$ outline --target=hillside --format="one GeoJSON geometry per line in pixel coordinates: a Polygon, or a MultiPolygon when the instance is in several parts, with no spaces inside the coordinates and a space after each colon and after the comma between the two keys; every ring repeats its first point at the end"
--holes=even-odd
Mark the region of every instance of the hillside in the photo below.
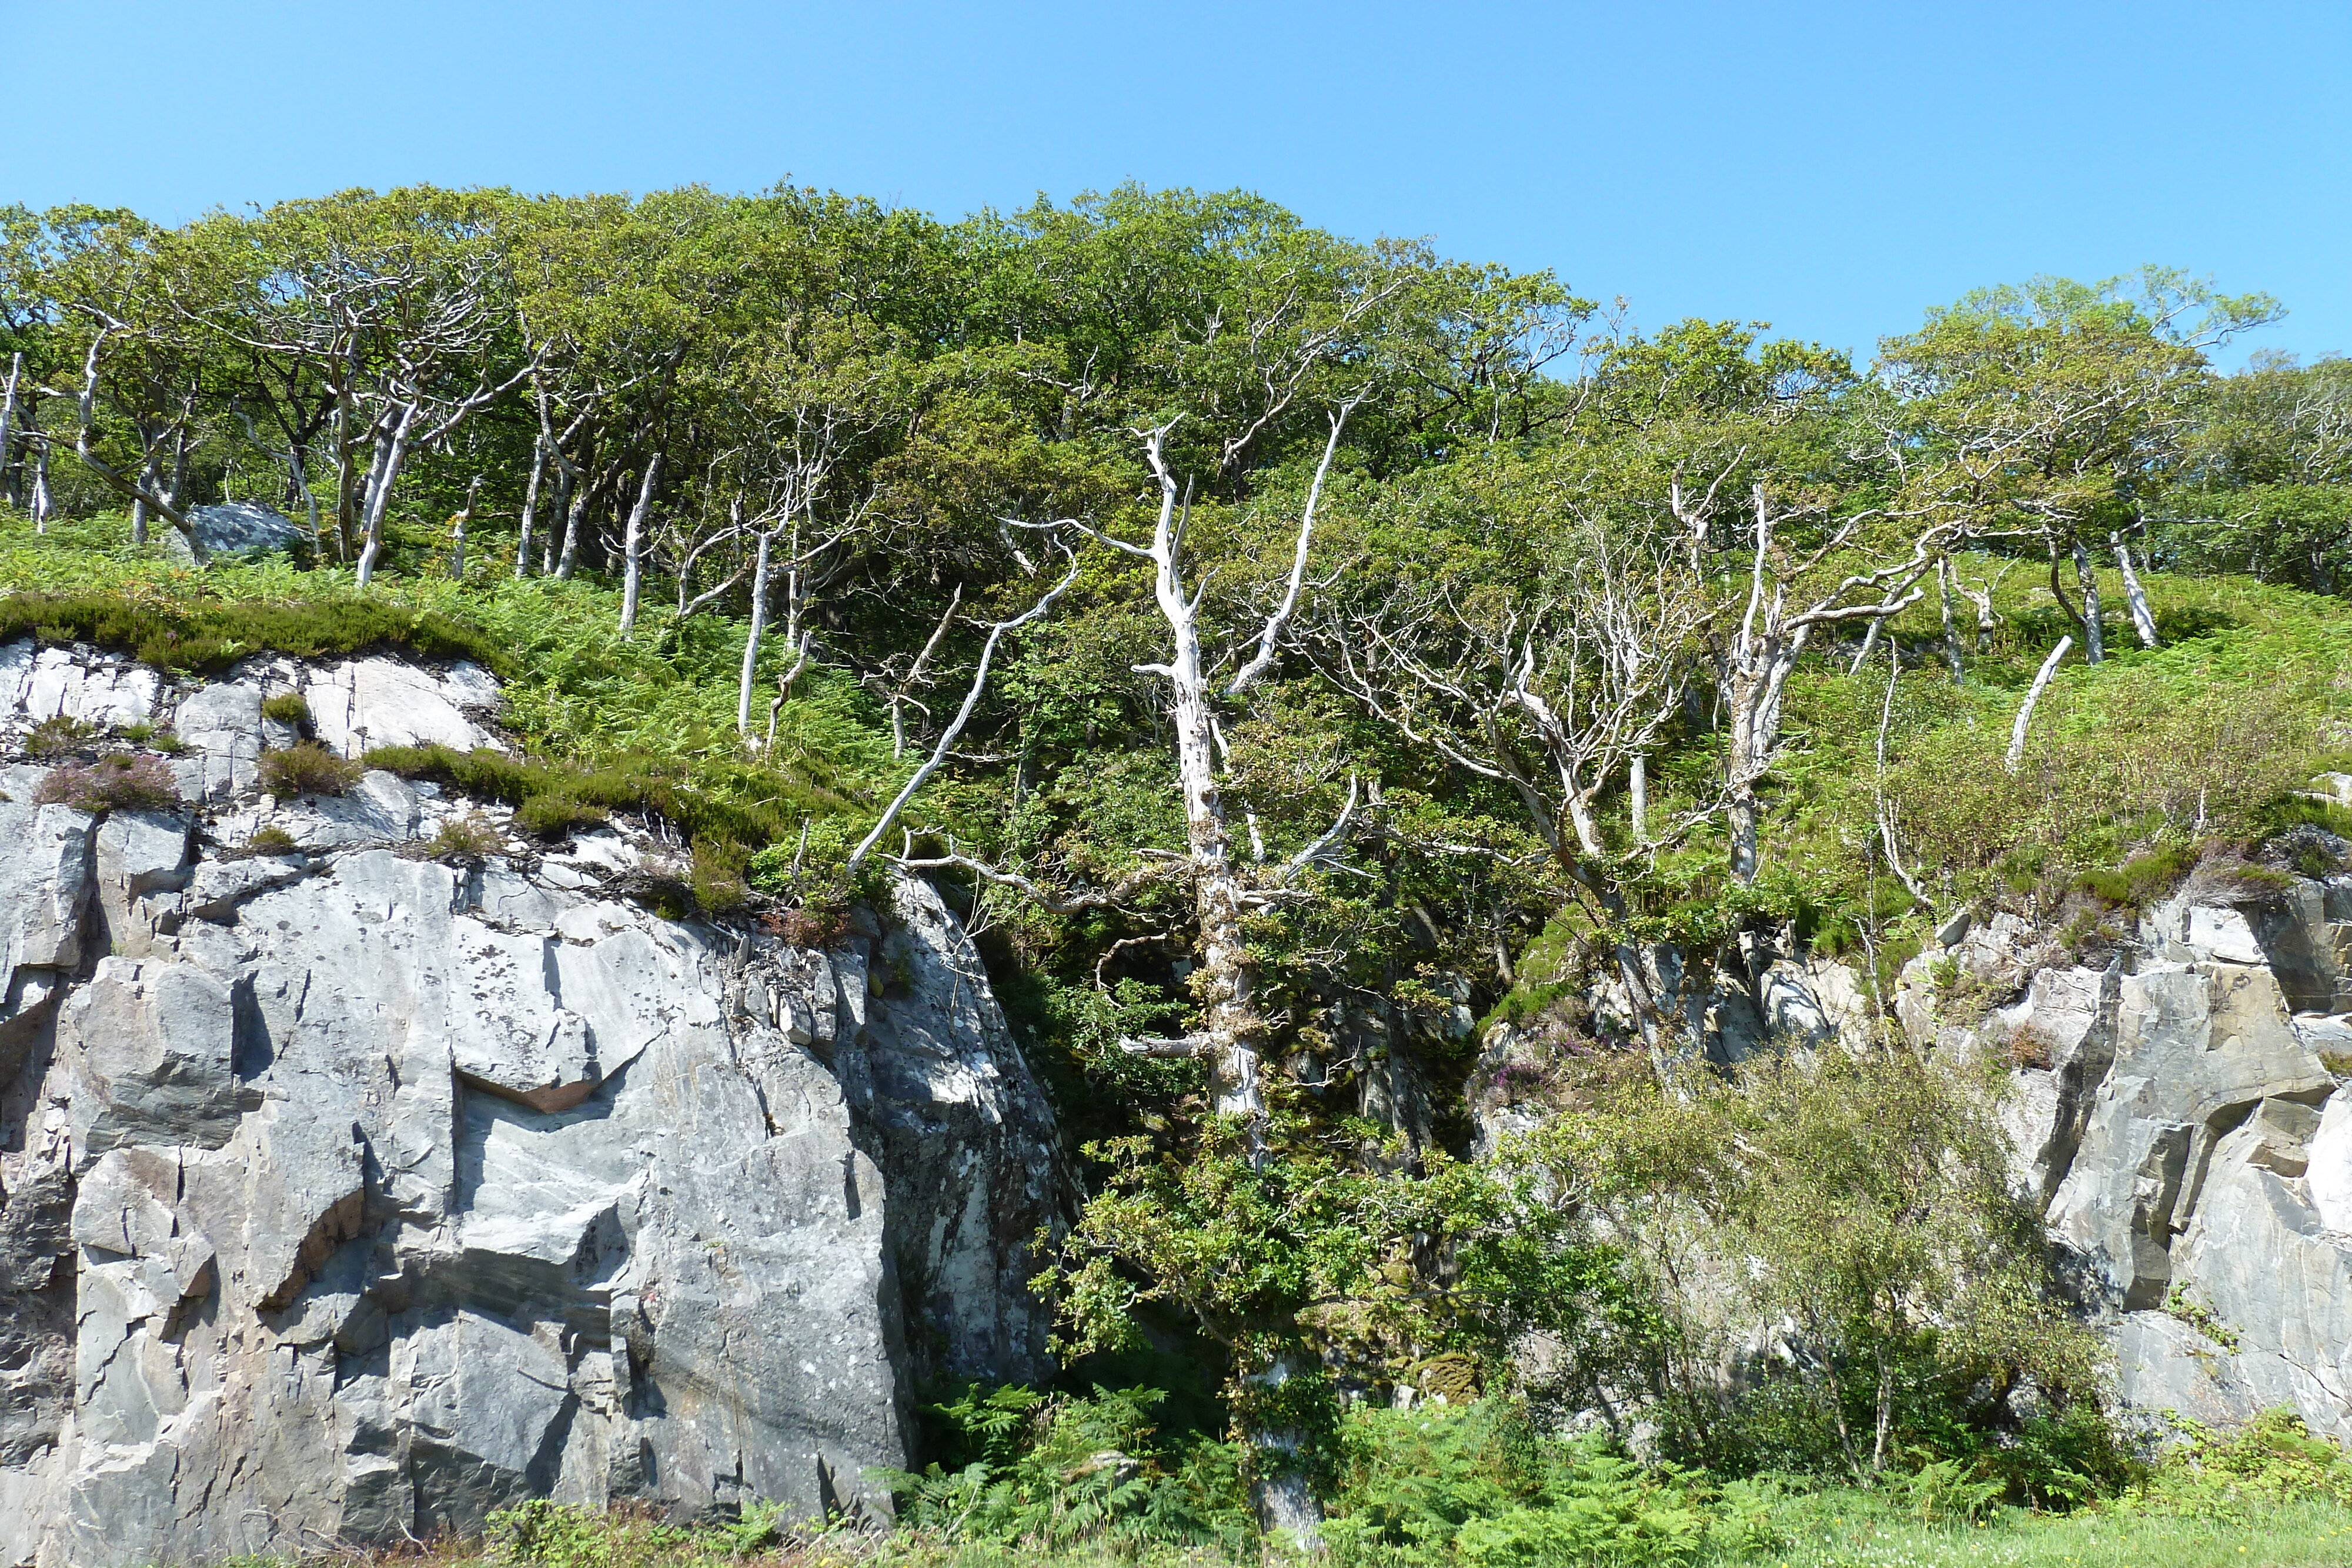
{"type": "Polygon", "coordinates": [[[0,1176],[24,1259],[5,1285],[29,1414],[0,1456],[44,1563],[101,1549],[112,1511],[197,1555],[247,1550],[205,1498],[240,1496],[337,1538],[505,1530],[509,1558],[552,1562],[606,1526],[523,1501],[659,1506],[681,1530],[899,1523],[793,1552],[1219,1553],[1307,1542],[1363,1563],[1868,1558],[1844,1511],[1919,1551],[1958,1551],[1986,1516],[2028,1561],[2114,1527],[2152,1554],[2189,1519],[2268,1520],[2290,1561],[2333,1560],[2352,1412],[2331,1387],[2335,1089],[2352,993],[2352,626],[2334,519],[2352,485],[2339,363],[2213,371],[2207,354],[2276,308],[2160,269],[2088,287],[2044,277],[1940,308],[1869,361],[1722,322],[1625,334],[1559,281],[1328,235],[1253,196],[1132,190],[949,224],[814,191],[569,199],[416,188],[154,227],[125,213],[16,214],[0,262],[0,638],[12,812],[44,870],[19,872],[0,1176]],[[310,1406],[252,1404],[269,1346],[318,1362],[342,1459],[158,1482],[314,1424],[310,1406]],[[236,1205],[189,1192],[282,1157],[299,1166],[295,1209],[195,1260],[83,1208],[210,1237],[236,1205]],[[247,1049],[278,971],[335,978],[320,1059],[247,1049]],[[203,993],[225,1032],[184,1073],[146,965],[203,993]],[[163,1054],[132,1092],[100,1064],[115,1017],[163,1054]],[[481,1164],[503,1137],[523,1197],[483,1231],[481,1164]],[[552,954],[520,989],[476,972],[475,942],[552,954]],[[469,1333],[521,1383],[467,1394],[469,1333]],[[594,978],[589,956],[634,943],[668,956],[594,978]],[[412,720],[385,695],[430,691],[458,719],[412,720]],[[313,1073],[352,1104],[291,1112],[313,1073]],[[200,1396],[236,1414],[184,1445],[200,1396]],[[728,1194],[798,1205],[751,1226],[728,1194]]]}

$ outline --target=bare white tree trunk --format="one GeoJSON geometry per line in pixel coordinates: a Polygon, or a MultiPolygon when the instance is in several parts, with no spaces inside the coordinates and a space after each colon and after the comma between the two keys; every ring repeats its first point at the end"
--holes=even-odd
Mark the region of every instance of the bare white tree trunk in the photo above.
{"type": "Polygon", "coordinates": [[[906,711],[914,702],[911,692],[924,681],[929,663],[950,625],[961,602],[962,585],[959,582],[952,592],[950,602],[911,665],[905,681],[890,693],[888,701],[894,741],[894,760],[903,757],[906,747],[906,711]]]}
{"type": "MultiPolygon", "coordinates": [[[[142,501],[173,525],[188,545],[193,559],[201,567],[208,559],[202,542],[174,497],[165,497],[142,478],[128,475],[98,455],[93,447],[101,376],[100,361],[111,328],[103,328],[93,336],[85,358],[82,387],[78,401],[75,454],[81,465],[125,498],[142,501]]],[[[48,438],[41,436],[37,446],[33,511],[37,532],[43,532],[53,507],[47,476],[48,438]]],[[[152,461],[152,444],[146,444],[142,455],[152,461]]]]}
{"type": "Polygon", "coordinates": [[[535,436],[531,466],[529,473],[520,523],[520,531],[514,574],[519,580],[528,575],[538,505],[546,463],[546,444],[543,434],[535,436]]]}
{"type": "MultiPolygon", "coordinates": [[[[1251,1432],[1252,1443],[1274,1459],[1255,1490],[1261,1531],[1296,1551],[1320,1555],[1323,1513],[1298,1461],[1304,1445],[1298,1432],[1277,1430],[1251,1432]]],[[[1292,1357],[1281,1356],[1264,1373],[1250,1380],[1275,1389],[1307,1369],[1295,1365],[1292,1357]]]]}
{"type": "Polygon", "coordinates": [[[1074,555],[1067,574],[1021,615],[992,623],[963,702],[928,757],[893,799],[873,828],[848,856],[847,866],[853,870],[873,851],[893,824],[899,812],[943,763],[979,705],[996,651],[1006,634],[1046,614],[1056,599],[1076,580],[1079,566],[1074,555]]]}
{"type": "Polygon", "coordinates": [[[10,486],[5,492],[13,503],[16,493],[9,473],[14,452],[14,442],[19,410],[19,391],[23,355],[18,351],[13,355],[4,392],[0,392],[0,486],[10,486]]]}
{"type": "Polygon", "coordinates": [[[662,453],[656,448],[649,457],[635,501],[626,521],[624,542],[625,573],[623,602],[620,614],[620,631],[625,637],[632,634],[637,617],[642,584],[642,559],[646,521],[662,464],[662,453]]]}
{"type": "Polygon", "coordinates": [[[1631,825],[1634,842],[1644,845],[1649,841],[1648,820],[1647,755],[1636,753],[1631,759],[1629,766],[1629,791],[1631,825]]]}
{"type": "Polygon", "coordinates": [[[2074,639],[2070,635],[2063,637],[2042,663],[2017,715],[2005,760],[2006,770],[2014,775],[2021,764],[2030,724],[2036,706],[2059,664],[2073,646],[2074,639]]]}
{"type": "Polygon", "coordinates": [[[2101,596],[2095,570],[2084,547],[2077,541],[2073,547],[2073,558],[2083,603],[2085,660],[2088,664],[2096,664],[2104,661],[2101,596]]]}
{"type": "Polygon", "coordinates": [[[1964,680],[1963,651],[1955,610],[1954,570],[1948,557],[1942,557],[1937,562],[1942,628],[1947,663],[1956,685],[1964,680]]]}
{"type": "Polygon", "coordinates": [[[1866,627],[1864,638],[1849,669],[1849,676],[1858,676],[1875,649],[1882,631],[1883,619],[1874,617],[1866,627]]]}
{"type": "Polygon", "coordinates": [[[766,624],[768,588],[772,550],[777,530],[762,529],[757,536],[751,594],[751,610],[746,646],[740,673],[737,716],[740,736],[748,741],[751,735],[751,712],[757,662],[766,624]]]}
{"type": "Polygon", "coordinates": [[[383,521],[393,488],[405,456],[409,437],[422,404],[413,400],[402,406],[399,419],[390,433],[387,445],[379,434],[380,455],[371,465],[365,483],[365,501],[362,546],[356,570],[356,587],[362,591],[371,585],[375,563],[381,554],[383,521]]]}
{"type": "Polygon", "coordinates": [[[43,442],[36,445],[30,508],[37,533],[45,534],[47,521],[53,512],[53,499],[49,483],[47,444],[43,442]]]}
{"type": "MultiPolygon", "coordinates": [[[[1850,575],[1808,595],[1812,602],[1792,612],[1788,601],[1789,576],[1775,562],[1775,521],[1768,492],[1759,484],[1753,494],[1755,549],[1744,615],[1727,649],[1725,686],[1731,711],[1725,786],[1732,873],[1740,883],[1752,883],[1759,868],[1760,785],[1780,749],[1779,724],[1786,685],[1813,627],[1863,619],[1882,622],[1925,596],[1918,584],[1946,546],[1943,531],[1933,528],[1914,539],[1909,558],[1872,571],[1850,575]]],[[[1827,546],[1811,556],[1814,564],[1827,558],[1827,546]]]]}
{"type": "Polygon", "coordinates": [[[2127,546],[2119,533],[2110,536],[2125,587],[2130,614],[2136,632],[2144,647],[2152,650],[2158,646],[2158,630],[2148,600],[2134,565],[2127,546]]]}
{"type": "Polygon", "coordinates": [[[552,574],[560,580],[569,580],[574,570],[583,513],[593,497],[593,489],[581,484],[582,477],[575,466],[559,457],[561,465],[558,493],[559,509],[564,517],[561,543],[552,565],[552,574]]]}
{"type": "Polygon", "coordinates": [[[450,575],[454,580],[462,581],[465,578],[467,529],[475,510],[479,491],[484,482],[483,476],[476,475],[470,482],[464,507],[451,518],[452,548],[450,575]]]}

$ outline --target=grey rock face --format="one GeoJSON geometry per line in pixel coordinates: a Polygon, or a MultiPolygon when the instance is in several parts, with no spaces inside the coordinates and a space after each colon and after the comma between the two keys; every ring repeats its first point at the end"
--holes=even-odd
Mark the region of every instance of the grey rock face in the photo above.
{"type": "MultiPolygon", "coordinates": [[[[1029,1377],[1043,1370],[1045,1318],[1025,1288],[1028,1239],[1063,1202],[1051,1113],[1006,1030],[970,941],[926,885],[901,884],[888,911],[825,952],[664,920],[603,890],[656,847],[612,831],[540,855],[519,844],[469,869],[419,859],[414,844],[471,807],[378,771],[344,799],[272,804],[251,793],[263,690],[305,689],[323,736],[347,749],[396,737],[478,745],[494,687],[375,659],[314,670],[260,664],[186,690],[79,654],[50,662],[43,702],[141,692],[139,717],[180,724],[191,815],[86,816],[29,803],[40,768],[0,771],[0,952],[9,987],[0,1022],[0,1563],[179,1563],[471,1528],[516,1498],[648,1499],[693,1514],[776,1498],[805,1509],[881,1506],[866,1472],[908,1461],[904,1406],[920,1377],[1029,1377]],[[262,824],[285,827],[301,852],[245,859],[236,849],[262,824]]],[[[0,650],[0,735],[22,733],[41,660],[0,650]]]]}
{"type": "Polygon", "coordinates": [[[1958,932],[1906,968],[1900,1011],[1913,1040],[1942,1049],[2001,1051],[2019,1065],[2006,1118],[2015,1144],[2017,1190],[2042,1209],[2073,1286],[2116,1350],[2119,1391],[2128,1403],[2215,1422],[2239,1422],[2271,1406],[2293,1405],[2315,1429],[2352,1437],[2352,1106],[2321,1052],[2352,1052],[2352,1000],[2341,984],[2352,882],[2301,880],[2289,887],[2201,876],[2142,922],[2139,945],[2103,970],[2054,966],[2028,930],[1958,932]]]}
{"type": "MultiPolygon", "coordinates": [[[[192,507],[185,514],[209,557],[251,559],[288,551],[309,538],[306,528],[271,508],[251,502],[229,502],[192,507]]],[[[167,553],[185,561],[193,559],[186,541],[176,528],[163,524],[158,531],[167,553]]]]}

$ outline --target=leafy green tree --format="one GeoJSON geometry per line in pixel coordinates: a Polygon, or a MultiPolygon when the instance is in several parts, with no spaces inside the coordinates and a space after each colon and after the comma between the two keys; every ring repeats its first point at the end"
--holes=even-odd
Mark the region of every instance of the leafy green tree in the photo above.
{"type": "Polygon", "coordinates": [[[1936,459],[1929,471],[1941,507],[1958,508],[1977,538],[2035,546],[2046,557],[2052,598],[2078,628],[2088,661],[2104,658],[2101,608],[2091,553],[2105,540],[2124,572],[2136,630],[2152,646],[2156,630],[2128,555],[2127,534],[2144,532],[2146,510],[2176,465],[2207,387],[2206,350],[2282,314],[2277,302],[2265,295],[2226,296],[2180,271],[2151,267],[2092,285],[2050,277],[1970,294],[1951,307],[1932,310],[1920,331],[1882,343],[1878,371],[1905,401],[1904,422],[1936,459]],[[2060,580],[2063,560],[2074,566],[2079,603],[2060,580]]]}
{"type": "Polygon", "coordinates": [[[1719,1458],[1735,1447],[1736,1397],[1724,1361],[1760,1343],[1785,1361],[1834,1435],[1837,1457],[1856,1478],[1884,1471],[1898,1456],[1904,1384],[1941,1368],[1995,1391],[1981,1417],[2007,1420],[2006,1395],[2029,1376],[2053,1398],[2096,1401],[2096,1342],[2064,1313],[2049,1281],[2038,1226],[2007,1191],[2007,1144],[1995,1113],[1998,1086],[1991,1074],[1892,1050],[1855,1059],[1840,1052],[1758,1058],[1727,1079],[1700,1069],[1666,1090],[1643,1076],[1600,1085],[1589,1105],[1529,1135],[1512,1155],[1552,1173],[1555,1190],[1579,1196],[1626,1246],[1664,1313],[1653,1384],[1699,1452],[1719,1458]]]}

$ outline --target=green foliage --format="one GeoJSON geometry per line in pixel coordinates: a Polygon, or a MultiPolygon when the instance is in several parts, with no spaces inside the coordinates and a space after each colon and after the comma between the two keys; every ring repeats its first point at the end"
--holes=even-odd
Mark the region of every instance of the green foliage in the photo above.
{"type": "Polygon", "coordinates": [[[478,812],[446,820],[422,848],[427,858],[472,863],[499,852],[504,844],[496,828],[478,812]]]}
{"type": "Polygon", "coordinates": [[[265,698],[260,706],[261,717],[273,721],[297,727],[308,726],[311,719],[311,713],[306,699],[299,692],[284,692],[265,698]]]}
{"type": "Polygon", "coordinates": [[[2191,845],[2173,843],[2135,856],[2115,870],[2095,869],[2083,873],[2077,885],[2110,904],[2144,910],[2165,897],[2195,865],[2198,852],[2191,845]]]}
{"type": "Polygon", "coordinates": [[[365,770],[362,764],[342,757],[314,741],[304,741],[290,747],[268,749],[261,755],[257,769],[262,789],[282,799],[315,795],[340,795],[359,782],[365,770]]]}
{"type": "Polygon", "coordinates": [[[490,1561],[520,1568],[605,1568],[612,1561],[610,1538],[601,1520],[584,1511],[535,1498],[491,1516],[488,1535],[490,1561]]]}
{"type": "Polygon", "coordinates": [[[2099,1412],[2097,1345],[2056,1301],[2034,1223],[2011,1200],[1991,1081],[1895,1051],[1862,1057],[1761,1058],[1725,1081],[1701,1069],[1683,1074],[1670,1095],[1642,1075],[1588,1082],[1583,1103],[1505,1151],[1554,1190],[1579,1194],[1594,1224],[1622,1241],[1627,1268],[1656,1308],[1614,1358],[1594,1365],[1566,1357],[1566,1400],[1581,1406],[1602,1385],[1647,1385],[1672,1453],[1728,1473],[1793,1470],[1858,1477],[1883,1473],[1910,1454],[1979,1466],[2011,1490],[2046,1498],[2112,1485],[2129,1469],[2124,1447],[2099,1412]],[[1755,1359],[1730,1389],[1717,1379],[1722,1361],[1759,1333],[1787,1346],[1787,1355],[1755,1359]],[[2031,1378],[2046,1405],[2037,1415],[2011,1411],[2006,1395],[2031,1378]]]}
{"type": "Polygon", "coordinates": [[[99,727],[61,713],[38,720],[28,732],[25,743],[26,751],[34,758],[47,759],[67,756],[91,747],[100,736],[99,727]]]}
{"type": "Polygon", "coordinates": [[[283,856],[299,852],[299,841],[283,828],[271,824],[266,824],[252,832],[245,847],[249,853],[258,856],[283,856]]]}
{"type": "Polygon", "coordinates": [[[93,815],[114,810],[166,810],[180,805],[181,797],[171,769],[152,757],[112,754],[88,764],[71,763],[51,769],[39,784],[34,799],[39,803],[63,803],[93,815]]]}
{"type": "Polygon", "coordinates": [[[950,1542],[993,1542],[1046,1551],[1097,1542],[1133,1549],[1148,1545],[1206,1545],[1237,1555],[1255,1537],[1236,1447],[1193,1434],[1171,1442],[1160,1438],[1154,1412],[1167,1396],[1157,1389],[1093,1390],[1090,1396],[1048,1396],[1013,1386],[985,1393],[975,1384],[956,1399],[926,1408],[947,1433],[947,1464],[933,1463],[922,1474],[888,1474],[904,1528],[950,1542]]]}
{"type": "Polygon", "coordinates": [[[1388,1410],[1361,1406],[1349,1414],[1345,1431],[1347,1460],[1328,1533],[1337,1562],[1373,1568],[1432,1568],[1443,1564],[1684,1564],[1704,1554],[1736,1557],[1766,1552],[1781,1543],[1769,1516],[1769,1492],[1748,1481],[1721,1486],[1670,1469],[1646,1469],[1614,1452],[1601,1433],[1569,1440],[1538,1433],[1522,1407],[1490,1398],[1468,1406],[1388,1410]]]}
{"type": "Polygon", "coordinates": [[[214,674],[249,653],[268,651],[306,658],[397,649],[426,659],[466,658],[503,673],[513,664],[491,639],[441,614],[412,612],[378,600],[332,598],[277,603],[213,599],[198,590],[194,593],[128,598],[110,592],[18,591],[0,598],[0,643],[29,635],[48,645],[84,643],[128,653],[162,670],[214,674]]]}
{"type": "Polygon", "coordinates": [[[2122,1511],[2150,1515],[2247,1521],[2263,1506],[2321,1499],[2340,1508],[2352,1507],[2352,1458],[2333,1440],[2312,1434],[2293,1408],[2268,1409],[2242,1427],[2217,1432],[2196,1422],[2176,1418],[2178,1444],[2144,1483],[2133,1489],[2117,1506],[2122,1511]]]}

